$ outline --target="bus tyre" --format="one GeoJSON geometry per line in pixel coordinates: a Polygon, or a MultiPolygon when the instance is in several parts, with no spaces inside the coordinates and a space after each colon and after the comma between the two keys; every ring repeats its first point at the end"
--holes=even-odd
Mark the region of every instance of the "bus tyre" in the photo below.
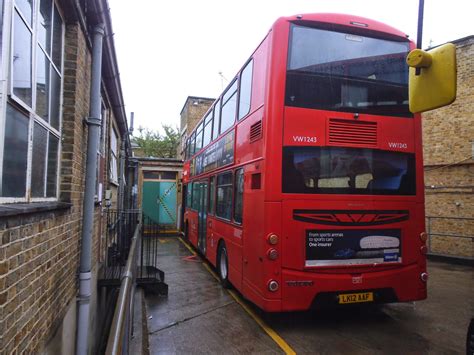
{"type": "Polygon", "coordinates": [[[474,353],[474,318],[472,318],[469,325],[467,334],[466,349],[466,354],[469,355],[473,355],[474,353]]]}
{"type": "Polygon", "coordinates": [[[217,260],[217,264],[218,274],[220,281],[221,285],[225,288],[230,288],[230,283],[228,279],[228,256],[226,247],[224,242],[220,243],[218,250],[217,260]]]}

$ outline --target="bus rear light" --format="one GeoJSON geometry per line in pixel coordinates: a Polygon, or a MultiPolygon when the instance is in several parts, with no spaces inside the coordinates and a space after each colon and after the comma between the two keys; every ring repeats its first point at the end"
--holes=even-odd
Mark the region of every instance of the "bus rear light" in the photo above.
{"type": "Polygon", "coordinates": [[[270,260],[276,260],[278,257],[278,251],[276,249],[272,248],[267,251],[267,255],[270,260]]]}
{"type": "Polygon", "coordinates": [[[275,234],[270,234],[267,239],[269,244],[274,245],[276,245],[278,242],[278,236],[275,234]]]}
{"type": "Polygon", "coordinates": [[[428,273],[424,272],[422,273],[421,273],[420,277],[423,282],[427,282],[428,280],[428,273]]]}
{"type": "Polygon", "coordinates": [[[427,246],[423,245],[420,249],[420,251],[422,255],[426,255],[428,251],[428,250],[427,246]]]}
{"type": "Polygon", "coordinates": [[[278,290],[279,286],[278,282],[274,280],[270,280],[268,283],[268,287],[269,291],[274,292],[276,292],[278,290]]]}
{"type": "Polygon", "coordinates": [[[422,242],[426,242],[426,241],[428,237],[427,233],[426,232],[422,232],[421,234],[420,232],[420,238],[422,242]]]}

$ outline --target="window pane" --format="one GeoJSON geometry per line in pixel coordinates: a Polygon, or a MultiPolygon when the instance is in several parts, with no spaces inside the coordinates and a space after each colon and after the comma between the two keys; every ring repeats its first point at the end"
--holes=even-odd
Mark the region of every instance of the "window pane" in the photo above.
{"type": "Polygon", "coordinates": [[[47,180],[47,197],[56,197],[57,193],[57,175],[58,155],[59,139],[50,133],[49,136],[48,157],[47,180]]]}
{"type": "Polygon", "coordinates": [[[196,151],[195,146],[196,146],[195,141],[195,133],[193,133],[191,138],[190,153],[190,157],[194,155],[196,151]]]}
{"type": "Polygon", "coordinates": [[[158,180],[160,177],[160,176],[159,172],[155,172],[145,171],[143,173],[143,178],[146,179],[154,179],[158,180]]]}
{"type": "Polygon", "coordinates": [[[46,129],[39,125],[40,124],[35,123],[34,127],[33,138],[33,148],[31,180],[31,191],[32,197],[45,197],[45,179],[46,163],[47,143],[48,133],[46,129]]]}
{"type": "Polygon", "coordinates": [[[110,148],[112,153],[113,153],[116,157],[118,149],[117,144],[118,139],[114,129],[112,129],[111,132],[111,137],[110,148]]]}
{"type": "Polygon", "coordinates": [[[218,176],[217,185],[218,183],[217,192],[217,202],[216,215],[225,219],[231,220],[232,204],[232,173],[226,173],[218,176]]]}
{"type": "Polygon", "coordinates": [[[50,105],[51,103],[50,116],[50,124],[55,128],[59,130],[60,122],[60,99],[61,83],[61,79],[54,68],[51,67],[51,88],[50,92],[51,98],[50,105]]]}
{"type": "Polygon", "coordinates": [[[30,106],[32,105],[32,71],[31,64],[32,60],[31,47],[31,34],[17,12],[15,12],[14,21],[14,40],[12,58],[13,56],[13,93],[24,102],[30,106]]]}
{"type": "Polygon", "coordinates": [[[239,115],[238,118],[239,120],[249,113],[250,109],[251,99],[252,77],[253,65],[253,59],[247,65],[242,72],[240,83],[239,111],[239,115]]]}
{"type": "Polygon", "coordinates": [[[110,180],[114,182],[117,182],[118,180],[118,172],[117,159],[112,153],[110,156],[110,180]]]}
{"type": "Polygon", "coordinates": [[[219,133],[220,114],[220,99],[216,104],[214,108],[214,116],[213,129],[212,140],[216,139],[218,137],[219,133]]]}
{"type": "Polygon", "coordinates": [[[40,0],[40,10],[38,16],[38,40],[48,54],[50,54],[51,46],[51,35],[52,13],[52,0],[40,0]]]}
{"type": "Polygon", "coordinates": [[[225,104],[237,90],[237,80],[235,80],[230,88],[227,90],[223,96],[223,105],[225,105],[225,104]]]}
{"type": "Polygon", "coordinates": [[[317,194],[356,194],[379,195],[412,195],[416,194],[415,165],[414,154],[369,149],[328,147],[285,147],[283,151],[283,192],[317,194]]]}
{"type": "Polygon", "coordinates": [[[197,210],[199,209],[200,195],[200,183],[193,183],[192,202],[192,209],[197,210]]]}
{"type": "Polygon", "coordinates": [[[162,171],[160,172],[161,176],[160,175],[161,179],[166,180],[176,180],[176,172],[172,171],[162,171]]]}
{"type": "Polygon", "coordinates": [[[222,119],[220,131],[221,133],[226,131],[228,128],[232,126],[235,120],[236,104],[236,100],[237,96],[235,92],[234,95],[226,102],[222,108],[222,119]]]}
{"type": "Polygon", "coordinates": [[[186,142],[186,154],[185,158],[186,160],[190,158],[191,158],[190,150],[191,148],[191,140],[189,137],[186,142]]]}
{"type": "Polygon", "coordinates": [[[49,102],[48,104],[49,82],[49,62],[46,57],[44,53],[38,45],[37,50],[37,59],[36,82],[36,113],[41,117],[47,121],[49,121],[48,116],[49,108],[48,110],[49,102]]]}
{"type": "Polygon", "coordinates": [[[361,113],[408,117],[413,117],[408,108],[408,67],[405,60],[409,50],[409,44],[408,40],[401,42],[375,38],[339,32],[292,25],[286,85],[286,93],[285,104],[288,106],[361,113]]]}
{"type": "Polygon", "coordinates": [[[192,204],[192,197],[193,183],[189,183],[187,186],[186,199],[186,206],[187,208],[191,208],[192,204]]]}
{"type": "Polygon", "coordinates": [[[197,152],[202,148],[203,138],[203,134],[202,125],[201,123],[198,127],[196,135],[196,152],[197,152]]]}
{"type": "Polygon", "coordinates": [[[62,20],[55,6],[54,11],[54,22],[53,35],[52,58],[54,63],[59,70],[61,70],[61,59],[63,43],[62,44],[63,39],[62,28],[62,20]]]}
{"type": "Polygon", "coordinates": [[[235,222],[240,223],[242,223],[243,203],[244,180],[244,178],[243,169],[240,169],[236,171],[235,180],[235,197],[234,218],[235,222]]]}
{"type": "Polygon", "coordinates": [[[215,177],[211,177],[210,180],[210,191],[209,200],[210,198],[209,205],[209,211],[208,211],[210,214],[214,214],[215,202],[215,177]]]}
{"type": "Polygon", "coordinates": [[[28,23],[31,27],[32,15],[32,4],[33,0],[16,0],[15,2],[17,7],[19,8],[22,14],[28,22],[28,23]]]}
{"type": "Polygon", "coordinates": [[[203,147],[207,146],[210,142],[211,141],[212,121],[205,126],[204,131],[203,143],[203,147]]]}
{"type": "Polygon", "coordinates": [[[3,170],[1,192],[1,197],[25,197],[26,193],[26,180],[27,166],[28,144],[28,123],[29,119],[9,105],[7,105],[6,115],[4,147],[3,170]]]}

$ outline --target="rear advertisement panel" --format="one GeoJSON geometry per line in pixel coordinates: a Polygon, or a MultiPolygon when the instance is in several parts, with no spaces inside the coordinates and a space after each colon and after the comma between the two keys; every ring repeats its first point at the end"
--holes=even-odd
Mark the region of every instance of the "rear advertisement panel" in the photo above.
{"type": "Polygon", "coordinates": [[[402,261],[401,248],[401,233],[399,229],[382,229],[378,230],[306,230],[306,256],[305,267],[320,266],[353,265],[379,263],[399,263],[402,261]]]}

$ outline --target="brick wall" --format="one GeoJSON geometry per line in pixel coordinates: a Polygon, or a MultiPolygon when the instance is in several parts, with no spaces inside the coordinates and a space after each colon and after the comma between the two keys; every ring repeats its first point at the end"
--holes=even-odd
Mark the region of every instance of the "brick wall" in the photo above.
{"type": "MultiPolygon", "coordinates": [[[[452,105],[429,112],[423,114],[423,140],[424,152],[426,216],[474,217],[474,162],[472,158],[474,137],[474,35],[454,42],[457,47],[458,72],[457,79],[457,99],[452,105]]],[[[433,236],[431,248],[434,253],[474,258],[474,245],[471,239],[452,237],[433,236]]],[[[447,219],[436,219],[431,221],[431,232],[440,234],[473,235],[474,227],[474,221],[447,219]]]]}
{"type": "Polygon", "coordinates": [[[63,210],[20,217],[2,218],[0,225],[0,229],[4,229],[1,234],[0,273],[0,288],[4,291],[0,294],[1,314],[1,339],[0,352],[11,354],[15,349],[19,352],[36,353],[43,347],[51,335],[53,330],[58,327],[68,307],[69,303],[74,301],[76,292],[76,274],[78,255],[78,241],[79,225],[67,209],[63,210]]]}
{"type": "MultiPolygon", "coordinates": [[[[76,303],[77,283],[77,272],[79,264],[80,240],[82,229],[82,202],[84,187],[85,159],[87,140],[87,127],[83,122],[89,111],[89,92],[91,56],[84,35],[77,25],[67,25],[65,40],[63,127],[60,179],[60,200],[69,203],[44,212],[32,212],[0,218],[0,353],[41,353],[62,322],[67,310],[76,303]]],[[[100,235],[104,233],[105,223],[101,223],[101,209],[97,206],[95,214],[95,229],[93,243],[93,273],[97,275],[97,270],[100,247],[100,235]]],[[[91,334],[93,338],[97,320],[95,302],[96,294],[94,286],[91,307],[91,334]]],[[[94,347],[94,338],[90,344],[94,347]]]]}

